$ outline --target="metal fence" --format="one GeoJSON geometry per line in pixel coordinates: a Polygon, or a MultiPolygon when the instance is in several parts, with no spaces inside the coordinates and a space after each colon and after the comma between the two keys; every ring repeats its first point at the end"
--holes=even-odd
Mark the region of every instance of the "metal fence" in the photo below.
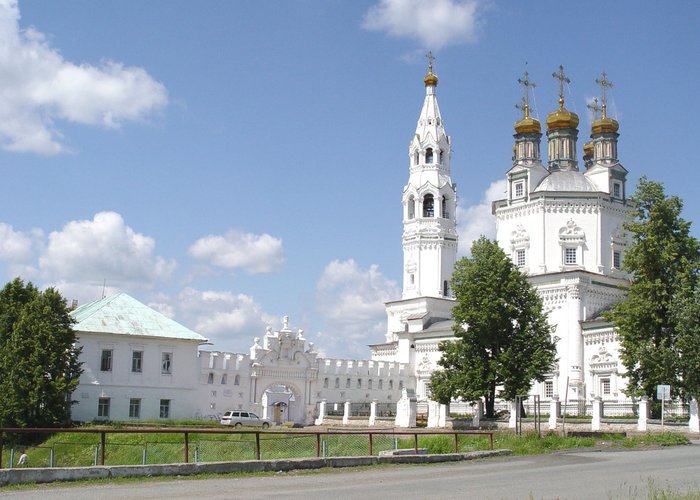
{"type": "Polygon", "coordinates": [[[217,462],[222,461],[288,459],[293,458],[360,456],[373,455],[385,450],[406,449],[424,449],[429,453],[446,453],[493,449],[493,433],[469,431],[432,432],[416,431],[312,431],[300,430],[292,432],[203,429],[100,429],[87,428],[67,429],[23,429],[8,428],[0,430],[0,468],[16,468],[20,450],[26,449],[29,456],[28,467],[68,467],[102,465],[126,465],[217,462]],[[44,444],[37,446],[18,446],[21,435],[47,436],[44,444]]]}

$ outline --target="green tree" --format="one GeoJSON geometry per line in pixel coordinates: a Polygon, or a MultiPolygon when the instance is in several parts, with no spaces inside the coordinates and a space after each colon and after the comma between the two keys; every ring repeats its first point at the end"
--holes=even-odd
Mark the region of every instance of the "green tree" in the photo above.
{"type": "MultiPolygon", "coordinates": [[[[614,323],[620,340],[620,357],[629,381],[627,395],[655,397],[657,384],[669,384],[683,392],[683,371],[680,366],[679,323],[686,315],[684,309],[691,305],[697,282],[698,265],[700,261],[700,248],[696,239],[690,235],[690,223],[680,217],[683,205],[679,197],[666,195],[662,184],[642,178],[631,200],[635,207],[632,218],[623,225],[630,237],[630,245],[624,256],[623,269],[632,276],[626,299],[613,306],[606,314],[606,318],[614,323]]],[[[693,337],[688,330],[684,342],[693,337]]]]}
{"type": "Polygon", "coordinates": [[[0,291],[0,378],[11,383],[5,383],[0,394],[0,427],[48,427],[63,424],[70,419],[71,394],[77,387],[81,369],[78,359],[80,348],[76,347],[76,337],[65,299],[52,287],[41,293],[30,283],[25,284],[17,277],[0,291]]]}
{"type": "Polygon", "coordinates": [[[511,400],[530,391],[533,380],[542,381],[547,373],[551,372],[556,356],[556,339],[551,336],[552,329],[542,308],[541,299],[526,278],[497,244],[483,236],[472,245],[471,258],[463,258],[456,264],[452,280],[456,301],[453,311],[455,339],[441,342],[440,347],[442,354],[439,364],[443,369],[433,373],[430,384],[431,397],[444,405],[457,398],[472,402],[485,398],[486,417],[493,417],[495,397],[511,400]]]}

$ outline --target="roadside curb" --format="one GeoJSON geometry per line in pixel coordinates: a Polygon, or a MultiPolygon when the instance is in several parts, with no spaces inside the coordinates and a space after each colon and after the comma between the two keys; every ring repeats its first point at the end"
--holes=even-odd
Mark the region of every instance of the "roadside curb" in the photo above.
{"type": "Polygon", "coordinates": [[[62,481],[70,481],[132,477],[181,476],[207,473],[256,472],[277,471],[282,472],[295,470],[365,466],[384,464],[423,464],[471,460],[511,454],[511,450],[502,449],[461,453],[426,455],[427,454],[412,455],[308,458],[277,460],[243,461],[183,464],[78,467],[62,468],[29,468],[0,470],[0,486],[27,483],[46,483],[62,481]]]}

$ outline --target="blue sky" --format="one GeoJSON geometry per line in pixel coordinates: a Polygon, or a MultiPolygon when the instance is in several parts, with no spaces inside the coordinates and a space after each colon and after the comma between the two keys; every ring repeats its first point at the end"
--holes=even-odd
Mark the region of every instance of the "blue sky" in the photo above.
{"type": "Polygon", "coordinates": [[[217,349],[243,351],[270,325],[278,329],[283,315],[325,354],[338,357],[367,357],[366,344],[384,341],[384,300],[399,298],[401,270],[401,191],[409,175],[407,150],[423,100],[427,50],[434,52],[441,112],[453,143],[452,178],[458,184],[461,249],[481,233],[494,236],[488,201],[500,197],[511,157],[513,125],[521,92],[516,82],[526,68],[537,85],[533,105],[541,120],[556,107],[558,87],[551,75],[562,63],[570,79],[565,104],[581,116],[579,151],[591,125],[585,104],[601,92],[594,82],[604,69],[615,84],[609,96],[611,114],[621,122],[619,154],[633,187],[641,175],[664,182],[668,192],[684,198],[686,219],[699,220],[697,140],[700,33],[700,2],[533,2],[426,0],[179,1],[0,0],[0,278],[6,281],[18,275],[41,286],[56,285],[66,297],[84,303],[122,290],[210,338],[217,349]]]}

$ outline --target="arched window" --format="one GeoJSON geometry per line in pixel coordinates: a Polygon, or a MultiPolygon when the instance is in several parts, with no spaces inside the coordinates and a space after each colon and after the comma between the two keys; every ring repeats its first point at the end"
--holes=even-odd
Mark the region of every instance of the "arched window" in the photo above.
{"type": "Polygon", "coordinates": [[[427,148],[425,154],[425,160],[426,164],[432,164],[433,162],[433,156],[434,156],[432,148],[427,148]]]}
{"type": "Polygon", "coordinates": [[[442,164],[443,162],[443,158],[444,158],[442,149],[439,154],[439,163],[442,164]]]}
{"type": "Polygon", "coordinates": [[[449,292],[448,285],[448,281],[446,280],[444,280],[443,285],[443,296],[447,297],[449,292]]]}
{"type": "Polygon", "coordinates": [[[368,381],[368,389],[372,390],[373,388],[373,381],[374,380],[370,379],[368,381]]]}
{"type": "Polygon", "coordinates": [[[347,378],[346,383],[346,388],[351,388],[351,379],[349,378],[347,378]]]}
{"type": "Polygon", "coordinates": [[[330,379],[326,378],[324,380],[324,388],[328,388],[329,386],[329,380],[330,379]]]}
{"type": "Polygon", "coordinates": [[[401,392],[403,389],[403,385],[404,387],[403,381],[399,381],[399,385],[398,387],[401,392]]]}
{"type": "Polygon", "coordinates": [[[446,196],[442,196],[441,205],[441,214],[442,218],[450,219],[449,218],[449,214],[447,210],[447,200],[446,196]]]}
{"type": "Polygon", "coordinates": [[[227,383],[227,374],[223,374],[221,378],[221,385],[226,385],[227,383]]]}
{"type": "Polygon", "coordinates": [[[415,216],[415,199],[413,195],[411,195],[408,200],[407,211],[407,216],[409,220],[414,218],[415,216]]]}
{"type": "Polygon", "coordinates": [[[335,388],[339,388],[340,386],[340,380],[341,379],[337,378],[335,380],[335,388]]]}
{"type": "Polygon", "coordinates": [[[358,377],[357,384],[357,388],[360,389],[362,388],[362,379],[359,379],[358,377]]]}
{"type": "Polygon", "coordinates": [[[394,386],[393,380],[389,380],[389,390],[393,390],[393,386],[394,386]]]}
{"type": "Polygon", "coordinates": [[[434,217],[434,199],[432,194],[426,194],[423,199],[423,217],[434,217]]]}
{"type": "Polygon", "coordinates": [[[208,375],[207,384],[213,384],[214,380],[214,374],[210,372],[208,375]]]}
{"type": "Polygon", "coordinates": [[[234,380],[234,385],[240,385],[240,375],[235,375],[234,380]]]}
{"type": "Polygon", "coordinates": [[[381,390],[383,389],[383,380],[381,379],[379,379],[378,384],[378,389],[381,390]]]}

